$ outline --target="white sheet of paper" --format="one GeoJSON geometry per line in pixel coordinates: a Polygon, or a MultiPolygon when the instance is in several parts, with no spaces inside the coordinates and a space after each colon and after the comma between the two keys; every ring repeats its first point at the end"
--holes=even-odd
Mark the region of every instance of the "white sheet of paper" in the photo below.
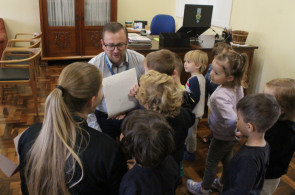
{"type": "MultiPolygon", "coordinates": [[[[7,177],[11,177],[12,176],[18,171],[18,165],[12,161],[8,159],[8,158],[1,154],[0,155],[0,168],[7,177]]],[[[19,159],[18,150],[18,145],[19,139],[25,130],[13,139],[16,150],[19,159]]]]}
{"type": "Polygon", "coordinates": [[[129,91],[133,88],[136,83],[137,85],[137,77],[135,68],[128,70],[103,79],[102,84],[103,86],[104,96],[106,104],[108,115],[109,118],[125,112],[133,108],[137,105],[137,101],[135,97],[131,97],[128,95],[129,91]]]}
{"type": "Polygon", "coordinates": [[[0,168],[7,177],[11,177],[15,172],[15,171],[18,167],[18,165],[11,161],[6,157],[1,154],[0,155],[0,168]]]}

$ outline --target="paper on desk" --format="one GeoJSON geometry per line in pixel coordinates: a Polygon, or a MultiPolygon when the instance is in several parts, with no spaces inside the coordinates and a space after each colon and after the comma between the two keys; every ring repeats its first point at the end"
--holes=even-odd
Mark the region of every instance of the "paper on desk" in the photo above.
{"type": "Polygon", "coordinates": [[[105,100],[109,118],[125,112],[137,106],[137,101],[135,97],[131,97],[128,95],[129,91],[133,88],[136,83],[137,85],[137,77],[136,73],[135,68],[128,70],[103,79],[102,83],[103,87],[104,95],[105,100]]]}

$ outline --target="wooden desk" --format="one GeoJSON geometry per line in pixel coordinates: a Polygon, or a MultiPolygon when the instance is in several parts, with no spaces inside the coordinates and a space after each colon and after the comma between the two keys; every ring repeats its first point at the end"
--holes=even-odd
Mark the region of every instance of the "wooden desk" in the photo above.
{"type": "MultiPolygon", "coordinates": [[[[158,41],[154,40],[152,40],[152,46],[150,47],[134,46],[129,46],[129,50],[130,49],[134,50],[146,56],[148,53],[159,50],[160,49],[168,49],[178,54],[181,58],[183,61],[185,53],[191,50],[196,49],[202,50],[208,54],[209,62],[209,64],[212,63],[213,59],[212,49],[214,45],[214,41],[212,41],[212,38],[214,38],[214,35],[202,35],[202,36],[201,40],[204,42],[191,42],[190,47],[175,47],[175,48],[160,46],[158,41]]],[[[248,82],[250,78],[250,72],[252,65],[253,58],[254,54],[254,50],[259,48],[256,46],[249,45],[246,47],[239,47],[233,46],[233,49],[239,53],[246,53],[248,56],[249,63],[248,72],[247,77],[248,75],[248,82]]],[[[182,71],[181,78],[182,85],[183,84],[185,84],[190,75],[184,71],[182,71]]]]}

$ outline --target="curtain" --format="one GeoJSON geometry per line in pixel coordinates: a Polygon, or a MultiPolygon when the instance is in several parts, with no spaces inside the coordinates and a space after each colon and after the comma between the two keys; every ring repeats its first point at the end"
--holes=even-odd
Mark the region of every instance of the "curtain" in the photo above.
{"type": "Polygon", "coordinates": [[[75,0],[47,0],[48,21],[49,26],[75,26],[75,0]]]}
{"type": "Polygon", "coordinates": [[[102,26],[107,23],[110,22],[110,16],[111,0],[83,0],[85,1],[84,5],[85,25],[86,26],[102,26]]]}

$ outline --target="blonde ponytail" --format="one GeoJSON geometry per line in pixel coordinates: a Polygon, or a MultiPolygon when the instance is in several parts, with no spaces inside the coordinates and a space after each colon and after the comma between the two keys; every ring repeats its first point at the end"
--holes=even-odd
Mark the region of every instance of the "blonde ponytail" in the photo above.
{"type": "Polygon", "coordinates": [[[40,132],[29,152],[27,156],[27,162],[25,168],[25,175],[28,191],[30,195],[65,194],[70,194],[69,189],[81,181],[83,177],[83,166],[78,153],[83,149],[81,146],[83,141],[82,132],[78,124],[73,118],[73,114],[81,115],[90,99],[97,94],[101,85],[102,78],[98,69],[94,66],[87,63],[78,62],[67,66],[62,72],[58,81],[59,87],[54,89],[46,99],[44,121],[40,132]],[[77,168],[81,169],[81,173],[77,181],[73,181],[74,174],[77,174],[77,168]],[[78,134],[81,136],[80,143],[76,143],[78,134]]]}

